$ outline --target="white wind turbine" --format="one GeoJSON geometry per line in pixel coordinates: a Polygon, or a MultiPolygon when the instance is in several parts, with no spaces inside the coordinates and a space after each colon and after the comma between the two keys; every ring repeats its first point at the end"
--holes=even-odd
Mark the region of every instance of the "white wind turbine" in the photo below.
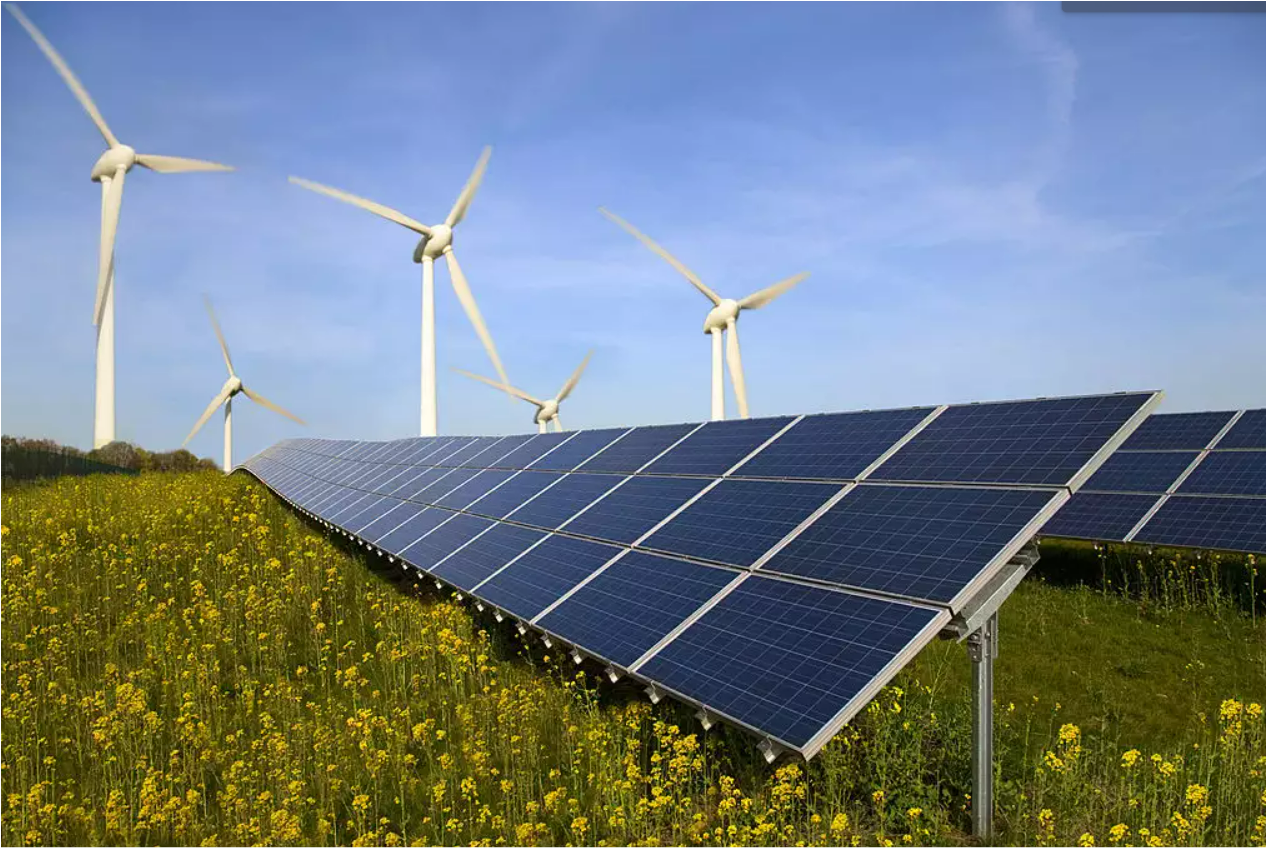
{"type": "Polygon", "coordinates": [[[220,345],[229,376],[222,388],[206,409],[182,444],[185,447],[220,405],[224,405],[224,460],[223,469],[226,474],[232,472],[232,400],[235,395],[242,393],[255,402],[302,425],[304,421],[244,386],[241,379],[237,376],[223,335],[209,300],[204,299],[205,305],[220,345]]]}
{"type": "Polygon", "coordinates": [[[563,430],[559,416],[559,406],[568,397],[579,381],[592,355],[590,351],[579,366],[563,385],[554,398],[543,400],[538,399],[506,383],[499,383],[493,379],[459,369],[454,369],[458,373],[470,378],[484,383],[534,405],[538,409],[533,418],[540,433],[546,433],[548,422],[553,422],[556,432],[563,430]]]}
{"type": "Polygon", "coordinates": [[[627,231],[664,259],[680,273],[714,305],[704,321],[704,332],[712,335],[711,408],[711,420],[723,420],[725,416],[722,365],[722,334],[726,333],[726,359],[741,419],[750,417],[737,328],[739,312],[763,307],[808,277],[808,273],[797,274],[739,300],[723,298],[705,284],[691,271],[663,248],[620,217],[601,207],[600,212],[627,231]]]}
{"type": "Polygon", "coordinates": [[[437,429],[436,367],[434,293],[434,261],[441,256],[445,256],[454,290],[503,383],[509,382],[493,341],[453,250],[453,232],[468,210],[483,177],[491,152],[491,147],[485,147],[469,179],[443,223],[427,226],[393,209],[346,192],[293,176],[289,178],[292,183],[360,207],[421,235],[413,253],[413,262],[422,264],[421,391],[421,412],[420,435],[435,436],[437,429]]]}
{"type": "Polygon", "coordinates": [[[97,161],[91,172],[91,179],[100,183],[103,191],[99,257],[99,269],[93,318],[97,331],[96,358],[96,387],[93,444],[99,448],[114,440],[115,428],[113,263],[115,240],[126,173],[136,164],[160,173],[199,171],[232,171],[232,167],[206,161],[170,156],[137,153],[133,148],[120,142],[111,131],[85,89],[62,58],[43,35],[15,5],[5,4],[8,10],[31,36],[75,95],[106,141],[108,148],[97,161]]]}

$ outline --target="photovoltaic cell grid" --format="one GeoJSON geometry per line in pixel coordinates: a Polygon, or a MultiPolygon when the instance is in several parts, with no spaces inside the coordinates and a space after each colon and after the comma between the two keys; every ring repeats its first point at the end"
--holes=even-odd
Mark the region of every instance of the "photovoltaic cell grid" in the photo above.
{"type": "Polygon", "coordinates": [[[1263,528],[1267,515],[1267,455],[1264,451],[1265,410],[1249,410],[1155,415],[1141,425],[1043,529],[1045,535],[1109,541],[1123,541],[1261,553],[1265,550],[1263,528]]]}
{"type": "Polygon", "coordinates": [[[370,443],[306,439],[280,443],[248,461],[246,468],[296,506],[396,559],[634,676],[809,757],[940,630],[962,603],[1034,533],[1114,443],[1126,437],[1157,400],[1156,394],[1135,394],[824,415],[497,438],[450,437],[370,443]]]}

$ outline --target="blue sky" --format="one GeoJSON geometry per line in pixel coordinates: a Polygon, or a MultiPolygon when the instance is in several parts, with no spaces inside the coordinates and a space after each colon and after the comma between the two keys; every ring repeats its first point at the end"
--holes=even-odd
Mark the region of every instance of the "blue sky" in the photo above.
{"type": "MultiPolygon", "coordinates": [[[[596,357],[562,414],[570,428],[704,419],[708,412],[707,302],[663,262],[596,212],[605,204],[657,239],[724,296],[740,297],[804,269],[811,278],[740,325],[753,415],[762,415],[1150,388],[1167,390],[1166,411],[1264,405],[1264,18],[1231,14],[1062,14],[1058,4],[797,5],[32,4],[25,8],[85,83],[116,134],[139,150],[236,164],[234,175],[131,172],[117,242],[118,435],[153,449],[175,448],[226,377],[199,296],[211,294],[245,383],[309,420],[306,430],[244,401],[234,411],[238,459],[291,435],[389,439],[418,432],[419,273],[409,232],[368,214],[286,183],[292,173],[371,197],[426,222],[442,220],[484,144],[495,147],[487,178],[454,243],[514,383],[533,394],[552,394],[591,347],[596,357]]],[[[3,185],[0,248],[3,431],[87,446],[91,438],[94,333],[91,322],[100,200],[88,172],[104,148],[94,127],[29,38],[7,14],[0,26],[3,185]]],[[[492,373],[441,269],[437,269],[441,432],[526,432],[533,410],[450,372],[452,366],[492,373]]],[[[200,455],[220,456],[218,421],[190,445],[200,455]]]]}

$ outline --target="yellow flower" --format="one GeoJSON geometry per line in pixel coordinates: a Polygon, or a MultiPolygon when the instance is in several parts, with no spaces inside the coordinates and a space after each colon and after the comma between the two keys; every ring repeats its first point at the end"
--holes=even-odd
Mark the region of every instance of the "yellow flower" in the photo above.
{"type": "Polygon", "coordinates": [[[1088,848],[1095,845],[1094,836],[1089,832],[1083,832],[1078,839],[1078,845],[1088,848]]]}
{"type": "Polygon", "coordinates": [[[1123,754],[1121,760],[1121,766],[1124,768],[1130,768],[1134,766],[1141,755],[1140,751],[1136,749],[1130,749],[1123,754]]]}

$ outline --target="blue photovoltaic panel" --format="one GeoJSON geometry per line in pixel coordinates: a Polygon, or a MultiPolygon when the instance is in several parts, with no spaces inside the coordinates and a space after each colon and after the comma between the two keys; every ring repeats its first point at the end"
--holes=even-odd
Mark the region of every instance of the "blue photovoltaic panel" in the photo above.
{"type": "Polygon", "coordinates": [[[1124,443],[1119,450],[1133,451],[1138,450],[1203,450],[1233,416],[1233,411],[1151,415],[1124,443]]]}
{"type": "Polygon", "coordinates": [[[536,438],[538,434],[505,436],[483,452],[474,457],[466,464],[483,468],[501,467],[500,462],[503,458],[519,450],[536,438]]]}
{"type": "Polygon", "coordinates": [[[1128,452],[1119,450],[1110,456],[1100,469],[1091,476],[1083,487],[1084,491],[1163,493],[1198,456],[1198,452],[1176,451],[1150,451],[1128,452]]]}
{"type": "MultiPolygon", "coordinates": [[[[630,544],[707,486],[709,480],[682,478],[633,477],[604,497],[566,526],[567,532],[630,544]]],[[[519,521],[517,513],[513,518],[519,521]]]]}
{"type": "Polygon", "coordinates": [[[920,482],[971,482],[1008,484],[1067,485],[1095,454],[1108,443],[1124,424],[1155,396],[1149,392],[1091,397],[981,404],[949,407],[873,473],[871,479],[920,482]]]}
{"type": "Polygon", "coordinates": [[[478,588],[477,596],[526,620],[531,619],[618,553],[618,548],[564,536],[553,536],[533,548],[478,588]]]}
{"type": "Polygon", "coordinates": [[[1208,454],[1179,487],[1177,491],[1182,494],[1207,495],[1211,494],[1232,495],[1253,495],[1262,496],[1267,493],[1267,465],[1263,454],[1255,451],[1223,452],[1215,451],[1208,454]]]}
{"type": "Polygon", "coordinates": [[[1196,547],[1262,553],[1266,550],[1264,543],[1264,527],[1267,520],[1267,501],[1261,498],[1246,498],[1171,496],[1135,537],[1133,541],[1152,544],[1196,547]]]}
{"type": "Polygon", "coordinates": [[[1122,540],[1131,531],[1158,500],[1159,494],[1120,494],[1089,492],[1084,490],[1073,496],[1041,530],[1044,535],[1051,536],[1085,539],[1122,540]]]}
{"type": "Polygon", "coordinates": [[[397,555],[403,559],[421,569],[428,570],[459,547],[469,541],[492,524],[489,520],[473,516],[448,512],[451,519],[442,523],[433,530],[403,548],[397,555]]]}
{"type": "Polygon", "coordinates": [[[530,467],[535,470],[573,471],[596,453],[604,448],[627,431],[626,429],[609,429],[604,430],[576,432],[564,443],[532,463],[530,467]]]}
{"type": "Polygon", "coordinates": [[[627,668],[719,591],[737,577],[737,572],[632,551],[613,563],[538,622],[542,628],[605,659],[627,668]]]}
{"type": "Polygon", "coordinates": [[[512,477],[516,472],[506,469],[481,471],[471,478],[439,499],[438,505],[444,506],[456,509],[463,509],[480,497],[486,494],[496,486],[512,477]]]}
{"type": "Polygon", "coordinates": [[[539,434],[528,439],[525,443],[490,463],[490,467],[514,469],[523,469],[552,449],[557,447],[566,441],[572,434],[568,433],[551,433],[549,434],[539,434]]]}
{"type": "Polygon", "coordinates": [[[663,452],[699,425],[693,424],[654,426],[637,428],[580,466],[580,471],[631,474],[663,452]]]}
{"type": "Polygon", "coordinates": [[[337,515],[354,502],[364,496],[364,492],[339,488],[333,496],[323,501],[317,513],[333,523],[337,515]]]}
{"type": "Polygon", "coordinates": [[[430,486],[449,473],[452,469],[432,468],[419,469],[419,473],[412,474],[408,479],[401,478],[403,482],[392,490],[390,494],[395,497],[412,500],[421,494],[430,486]]]}
{"type": "Polygon", "coordinates": [[[406,481],[413,478],[414,469],[409,466],[398,465],[392,466],[393,474],[382,477],[373,484],[372,490],[385,495],[389,494],[406,481]]]}
{"type": "Polygon", "coordinates": [[[463,486],[481,473],[479,469],[467,468],[454,468],[414,498],[433,504],[438,504],[449,494],[463,486]]]}
{"type": "Polygon", "coordinates": [[[395,506],[372,523],[362,528],[358,534],[364,539],[371,542],[386,534],[403,522],[421,512],[425,507],[407,502],[394,501],[395,506]]]}
{"type": "Polygon", "coordinates": [[[988,566],[1058,495],[1050,490],[1035,490],[863,485],[854,488],[761,567],[766,571],[948,604],[988,566]]]}
{"type": "Polygon", "coordinates": [[[948,617],[943,611],[755,576],[745,580],[635,672],[800,749],[808,744],[902,653],[922,647],[921,642],[934,637],[936,627],[948,617]]]}
{"type": "Polygon", "coordinates": [[[806,416],[781,437],[735,471],[735,476],[752,477],[815,479],[851,479],[873,462],[933,411],[932,407],[909,409],[845,413],[806,416]]]}
{"type": "Polygon", "coordinates": [[[469,591],[535,543],[547,536],[543,531],[498,522],[492,527],[449,556],[432,570],[432,574],[464,590],[469,591]]]}
{"type": "Polygon", "coordinates": [[[395,554],[416,541],[419,537],[432,530],[451,517],[454,513],[436,508],[426,508],[373,542],[376,546],[395,554]]]}
{"type": "Polygon", "coordinates": [[[549,529],[556,529],[618,483],[621,478],[611,475],[571,473],[562,476],[556,484],[543,491],[536,497],[508,516],[510,520],[549,529]]]}
{"type": "Polygon", "coordinates": [[[749,480],[724,480],[685,509],[643,543],[645,547],[738,566],[749,566],[842,488],[838,485],[749,480]]]}
{"type": "Polygon", "coordinates": [[[341,501],[337,509],[331,510],[328,514],[328,519],[343,528],[345,519],[349,518],[362,508],[370,503],[370,499],[375,496],[354,489],[346,498],[341,501]]]}
{"type": "Polygon", "coordinates": [[[373,496],[373,502],[359,511],[345,522],[344,526],[349,532],[358,534],[367,526],[393,508],[399,502],[394,499],[373,496]]]}
{"type": "Polygon", "coordinates": [[[1265,418],[1266,411],[1262,409],[1245,411],[1241,417],[1224,436],[1215,447],[1217,450],[1238,449],[1250,449],[1263,450],[1267,445],[1267,422],[1265,418]]]}
{"type": "Polygon", "coordinates": [[[720,476],[759,447],[792,421],[792,417],[711,421],[695,431],[643,471],[649,474],[720,476]]]}
{"type": "Polygon", "coordinates": [[[560,474],[543,472],[521,471],[498,487],[466,507],[466,511],[495,518],[504,518],[512,511],[522,505],[529,499],[560,479],[560,474]]]}
{"type": "Polygon", "coordinates": [[[500,437],[483,437],[475,439],[463,448],[443,458],[438,464],[442,466],[460,466],[468,464],[467,461],[479,455],[500,441],[500,437]]]}

